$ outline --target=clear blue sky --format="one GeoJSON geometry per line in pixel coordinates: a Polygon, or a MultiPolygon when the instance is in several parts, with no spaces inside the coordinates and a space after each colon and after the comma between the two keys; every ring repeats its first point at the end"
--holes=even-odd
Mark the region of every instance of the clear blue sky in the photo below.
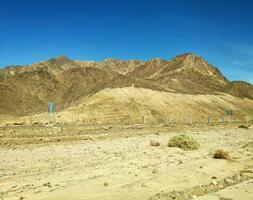
{"type": "Polygon", "coordinates": [[[225,76],[231,80],[245,80],[253,83],[253,0],[247,0],[151,0],[69,0],[0,0],[0,67],[15,64],[29,64],[54,57],[63,54],[73,59],[86,60],[102,60],[106,58],[125,59],[141,59],[146,60],[156,57],[168,59],[185,52],[192,52],[204,58],[215,66],[219,67],[225,76]]]}

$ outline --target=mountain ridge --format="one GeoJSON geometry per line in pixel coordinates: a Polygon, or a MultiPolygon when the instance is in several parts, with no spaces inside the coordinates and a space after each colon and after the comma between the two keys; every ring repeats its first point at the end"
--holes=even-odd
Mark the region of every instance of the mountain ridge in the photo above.
{"type": "Polygon", "coordinates": [[[1,113],[13,115],[24,115],[37,113],[43,111],[48,101],[56,101],[59,110],[65,109],[82,98],[93,94],[107,88],[115,88],[128,87],[132,86],[160,91],[189,94],[213,94],[226,93],[237,97],[244,98],[253,99],[253,85],[249,83],[241,81],[230,81],[226,79],[218,69],[210,64],[202,58],[192,53],[186,53],[177,56],[170,60],[164,60],[159,58],[155,58],[147,61],[139,60],[126,60],[106,59],[102,61],[75,61],[65,56],[61,56],[29,65],[7,67],[0,70],[0,91],[2,95],[0,98],[0,109],[1,113]]]}

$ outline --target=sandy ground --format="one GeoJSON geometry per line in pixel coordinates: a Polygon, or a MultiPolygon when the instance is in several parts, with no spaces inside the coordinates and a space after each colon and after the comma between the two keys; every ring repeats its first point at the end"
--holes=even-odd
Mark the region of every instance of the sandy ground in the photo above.
{"type": "Polygon", "coordinates": [[[234,186],[232,186],[214,193],[205,195],[201,197],[197,198],[197,200],[221,200],[219,199],[227,200],[238,199],[238,200],[242,199],[243,200],[252,200],[253,198],[253,181],[251,178],[251,180],[243,182],[234,186]]]}
{"type": "Polygon", "coordinates": [[[252,173],[253,165],[253,129],[240,129],[235,126],[186,126],[174,127],[162,125],[152,126],[89,126],[49,127],[31,126],[0,127],[0,199],[9,200],[23,199],[38,200],[72,200],[94,199],[98,200],[131,199],[171,199],[157,194],[175,191],[182,192],[190,188],[205,186],[209,188],[202,197],[198,197],[193,191],[188,199],[210,200],[215,199],[252,199],[253,191],[252,173]],[[171,137],[182,133],[190,135],[196,139],[201,145],[200,150],[186,151],[177,148],[167,147],[168,141],[171,137]],[[221,186],[218,182],[239,173],[241,169],[246,171],[247,176],[243,174],[236,185],[221,186]],[[214,151],[221,148],[230,152],[233,160],[218,160],[212,158],[214,151]],[[150,140],[159,142],[160,146],[154,147],[150,145],[150,140]],[[212,185],[220,189],[213,191],[212,185]]]}

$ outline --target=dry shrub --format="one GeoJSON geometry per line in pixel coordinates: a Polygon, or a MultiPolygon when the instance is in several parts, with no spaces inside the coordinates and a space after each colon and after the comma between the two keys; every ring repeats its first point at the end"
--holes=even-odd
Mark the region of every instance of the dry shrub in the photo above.
{"type": "Polygon", "coordinates": [[[178,135],[180,136],[175,136],[170,139],[168,143],[168,146],[171,147],[178,147],[185,150],[194,150],[199,148],[200,146],[198,142],[192,137],[185,135],[178,135]]]}
{"type": "Polygon", "coordinates": [[[152,141],[150,141],[150,146],[154,146],[155,147],[160,146],[160,143],[155,141],[150,140],[152,141]]]}
{"type": "Polygon", "coordinates": [[[238,126],[238,128],[242,128],[247,129],[249,128],[249,126],[241,124],[241,125],[238,126]]]}
{"type": "Polygon", "coordinates": [[[221,149],[217,149],[219,150],[216,150],[213,156],[213,158],[218,159],[224,159],[229,160],[230,158],[229,152],[225,151],[221,149]]]}
{"type": "Polygon", "coordinates": [[[14,122],[13,125],[24,125],[26,123],[22,122],[14,122]]]}

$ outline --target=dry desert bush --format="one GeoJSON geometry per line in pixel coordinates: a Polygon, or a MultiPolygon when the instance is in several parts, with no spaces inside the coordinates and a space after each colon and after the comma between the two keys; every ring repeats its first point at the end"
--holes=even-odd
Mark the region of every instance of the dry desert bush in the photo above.
{"type": "Polygon", "coordinates": [[[200,146],[199,144],[193,137],[185,135],[182,134],[182,135],[175,136],[170,139],[168,143],[168,146],[171,147],[178,147],[185,150],[194,150],[199,148],[200,146]]]}
{"type": "Polygon", "coordinates": [[[238,126],[238,128],[242,128],[247,129],[249,128],[249,126],[241,124],[241,125],[238,126]]]}
{"type": "Polygon", "coordinates": [[[217,150],[216,150],[213,156],[213,158],[218,159],[224,159],[229,160],[230,158],[229,152],[222,150],[224,149],[219,149],[217,150]]]}

